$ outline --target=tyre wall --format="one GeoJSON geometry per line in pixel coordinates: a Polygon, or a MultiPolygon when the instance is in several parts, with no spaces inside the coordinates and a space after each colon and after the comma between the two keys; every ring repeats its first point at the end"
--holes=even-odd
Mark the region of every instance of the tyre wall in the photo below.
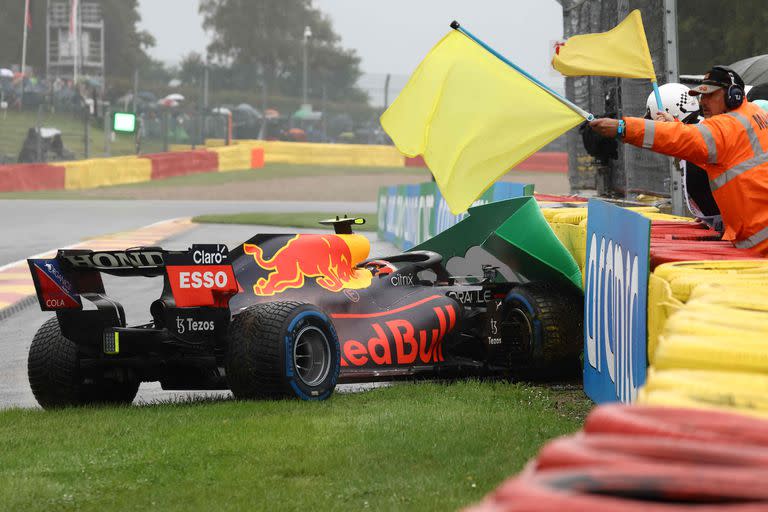
{"type": "Polygon", "coordinates": [[[107,158],[100,158],[58,163],[54,165],[38,164],[0,165],[0,192],[8,192],[65,189],[69,190],[84,189],[135,183],[184,175],[208,172],[226,172],[264,167],[264,149],[245,146],[230,146],[225,147],[179,152],[107,158]]]}
{"type": "Polygon", "coordinates": [[[476,512],[502,511],[538,511],[561,510],[590,512],[611,511],[755,511],[768,509],[768,490],[763,483],[768,474],[768,421],[715,411],[649,406],[606,405],[596,408],[586,419],[583,431],[547,443],[520,474],[505,481],[478,503],[464,510],[476,512]]]}
{"type": "MultiPolygon", "coordinates": [[[[225,146],[229,148],[243,146],[263,149],[265,163],[283,163],[321,165],[375,167],[403,167],[407,165],[407,160],[394,146],[382,145],[342,144],[330,144],[276,141],[250,140],[233,140],[231,146],[225,146]]],[[[205,144],[207,149],[221,148],[225,142],[221,139],[208,139],[205,144]]],[[[171,151],[182,151],[190,148],[190,146],[178,145],[171,145],[171,151]]],[[[414,166],[419,163],[412,158],[410,166],[414,166]]]]}
{"type": "Polygon", "coordinates": [[[65,168],[59,165],[37,164],[19,164],[17,165],[6,165],[0,166],[0,192],[30,191],[56,189],[63,189],[65,182],[65,168]]]}

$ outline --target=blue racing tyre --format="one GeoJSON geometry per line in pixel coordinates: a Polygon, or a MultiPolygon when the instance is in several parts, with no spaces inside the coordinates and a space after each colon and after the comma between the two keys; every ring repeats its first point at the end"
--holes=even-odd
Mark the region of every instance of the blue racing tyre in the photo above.
{"type": "Polygon", "coordinates": [[[225,363],[227,381],[235,397],[239,399],[267,399],[296,398],[304,400],[323,400],[328,398],[334,390],[340,370],[340,347],[335,329],[329,317],[314,305],[290,301],[281,301],[254,305],[235,315],[230,326],[225,363]]]}
{"type": "Polygon", "coordinates": [[[531,376],[553,377],[568,376],[579,373],[579,358],[583,345],[583,293],[573,286],[541,282],[531,282],[514,287],[505,297],[506,319],[516,326],[517,338],[514,342],[524,348],[525,356],[511,363],[523,370],[533,370],[531,376]]]}

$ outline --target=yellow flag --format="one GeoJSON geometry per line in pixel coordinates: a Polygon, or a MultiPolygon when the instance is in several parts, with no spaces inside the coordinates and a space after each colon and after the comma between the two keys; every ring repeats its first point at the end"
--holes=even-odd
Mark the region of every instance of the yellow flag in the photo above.
{"type": "Polygon", "coordinates": [[[462,213],[502,175],[562,133],[584,121],[583,117],[460,32],[451,30],[430,52],[418,67],[401,93],[381,117],[381,124],[401,152],[411,157],[422,154],[453,214],[462,213]]]}
{"type": "Polygon", "coordinates": [[[577,35],[570,38],[559,48],[552,62],[553,67],[566,76],[611,76],[629,78],[647,78],[655,81],[656,77],[643,25],[640,10],[634,10],[618,25],[608,32],[592,34],[577,35]]]}

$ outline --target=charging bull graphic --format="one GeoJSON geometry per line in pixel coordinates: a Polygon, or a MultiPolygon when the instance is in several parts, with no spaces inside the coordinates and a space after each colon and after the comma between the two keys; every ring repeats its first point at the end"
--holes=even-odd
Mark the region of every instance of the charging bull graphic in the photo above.
{"type": "Polygon", "coordinates": [[[361,235],[337,235],[299,234],[292,238],[269,259],[265,259],[261,247],[247,243],[243,245],[244,253],[252,256],[261,268],[271,271],[266,278],[260,278],[253,287],[255,295],[270,296],[284,291],[290,288],[302,288],[306,277],[316,278],[317,284],[329,291],[336,292],[346,289],[358,289],[370,286],[372,275],[368,270],[354,268],[354,264],[365,259],[369,250],[369,241],[361,235]]]}

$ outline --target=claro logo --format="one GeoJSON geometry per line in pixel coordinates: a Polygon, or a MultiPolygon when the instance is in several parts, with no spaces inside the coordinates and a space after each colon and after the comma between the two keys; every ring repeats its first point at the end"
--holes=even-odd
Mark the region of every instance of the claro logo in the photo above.
{"type": "Polygon", "coordinates": [[[635,401],[642,377],[640,367],[646,363],[640,351],[645,350],[645,340],[636,339],[644,335],[645,314],[639,307],[639,293],[638,256],[623,249],[621,245],[603,237],[599,241],[593,233],[587,260],[587,277],[585,289],[585,300],[587,307],[585,318],[586,355],[588,364],[600,372],[607,371],[609,377],[616,387],[616,396],[623,402],[635,401]]]}

